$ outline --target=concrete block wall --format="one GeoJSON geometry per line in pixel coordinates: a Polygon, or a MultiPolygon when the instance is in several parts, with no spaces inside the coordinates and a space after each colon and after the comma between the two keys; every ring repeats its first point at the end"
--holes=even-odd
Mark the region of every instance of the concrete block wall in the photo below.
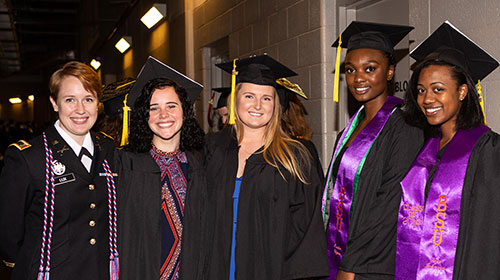
{"type": "MultiPolygon", "coordinates": [[[[330,47],[334,37],[335,17],[336,1],[329,0],[207,0],[194,9],[194,35],[195,79],[206,86],[201,102],[208,104],[211,86],[206,76],[207,66],[203,59],[204,48],[225,37],[228,37],[229,57],[233,58],[237,57],[242,58],[252,55],[266,53],[289,67],[300,75],[289,79],[301,86],[309,98],[304,104],[309,114],[307,118],[313,130],[313,141],[318,149],[324,168],[327,168],[329,158],[333,149],[333,143],[336,135],[334,126],[335,108],[332,101],[333,61],[333,51],[330,47]]],[[[208,105],[203,106],[203,116],[207,115],[208,105]]]]}
{"type": "MultiPolygon", "coordinates": [[[[410,39],[414,41],[410,46],[410,50],[414,48],[436,29],[443,21],[448,20],[489,53],[498,60],[500,60],[500,37],[498,34],[498,27],[500,23],[500,2],[496,0],[481,0],[477,1],[461,0],[409,0],[410,16],[410,25],[415,26],[415,30],[410,33],[410,39]]],[[[486,119],[490,127],[494,130],[500,132],[500,96],[497,91],[500,87],[500,69],[497,69],[484,79],[481,83],[484,95],[486,119]]]]}

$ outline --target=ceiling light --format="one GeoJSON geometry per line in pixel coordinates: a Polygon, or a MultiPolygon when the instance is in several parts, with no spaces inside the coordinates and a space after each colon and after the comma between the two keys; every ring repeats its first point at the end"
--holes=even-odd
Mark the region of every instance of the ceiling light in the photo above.
{"type": "Polygon", "coordinates": [[[34,101],[34,95],[29,95],[28,98],[28,100],[33,101],[34,101]]]}
{"type": "Polygon", "coordinates": [[[124,36],[116,43],[115,48],[116,48],[122,53],[123,53],[127,50],[128,50],[131,45],[132,41],[132,38],[129,36],[124,36]]]}
{"type": "Polygon", "coordinates": [[[17,97],[13,98],[10,98],[9,101],[10,103],[15,104],[22,103],[22,102],[21,98],[17,97]]]}
{"type": "Polygon", "coordinates": [[[141,19],[141,20],[145,26],[146,25],[149,30],[152,27],[162,19],[166,16],[166,4],[154,4],[153,6],[141,19]]]}
{"type": "Polygon", "coordinates": [[[93,60],[90,62],[90,64],[95,70],[98,70],[101,65],[101,62],[95,59],[91,59],[93,60]]]}

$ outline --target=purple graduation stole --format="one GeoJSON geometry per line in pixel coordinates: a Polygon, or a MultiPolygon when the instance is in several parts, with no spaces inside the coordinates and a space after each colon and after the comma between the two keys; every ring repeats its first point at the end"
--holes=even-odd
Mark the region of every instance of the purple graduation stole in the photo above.
{"type": "Polygon", "coordinates": [[[428,195],[427,201],[425,201],[425,189],[429,173],[436,163],[436,155],[439,151],[440,137],[428,139],[406,176],[401,183],[402,189],[402,196],[398,219],[395,280],[424,279],[452,279],[459,228],[462,191],[469,159],[475,144],[482,135],[490,130],[487,126],[482,125],[470,130],[458,130],[448,145],[436,170],[428,195]]]}
{"type": "MultiPolygon", "coordinates": [[[[346,248],[350,218],[350,212],[354,191],[357,186],[357,182],[365,159],[372,145],[384,127],[395,107],[401,104],[402,100],[396,97],[388,96],[383,106],[365,128],[358,135],[347,149],[342,158],[335,181],[330,202],[330,216],[328,226],[328,234],[327,239],[330,274],[329,279],[335,279],[341,260],[346,248]]],[[[327,177],[327,182],[323,198],[323,209],[327,208],[326,201],[327,192],[334,161],[339,152],[347,141],[355,127],[351,127],[354,121],[363,108],[362,106],[355,115],[350,120],[337,144],[327,177]]]]}

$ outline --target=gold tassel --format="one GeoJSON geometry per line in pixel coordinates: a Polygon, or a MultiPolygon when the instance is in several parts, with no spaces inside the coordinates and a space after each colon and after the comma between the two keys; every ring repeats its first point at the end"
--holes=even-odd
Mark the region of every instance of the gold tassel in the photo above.
{"type": "Polygon", "coordinates": [[[340,58],[342,50],[341,43],[342,45],[342,41],[341,38],[342,34],[340,34],[339,39],[339,41],[337,49],[336,59],[335,66],[334,85],[333,101],[338,103],[339,99],[339,85],[340,65],[340,58]]]}
{"type": "Polygon", "coordinates": [[[484,119],[485,125],[487,125],[485,113],[484,108],[484,101],[482,93],[482,88],[480,82],[480,80],[478,80],[478,90],[479,100],[480,104],[484,119]]]}
{"type": "Polygon", "coordinates": [[[236,63],[237,59],[234,59],[233,62],[233,66],[231,82],[230,107],[229,105],[230,111],[229,120],[229,124],[235,124],[235,118],[234,105],[235,93],[236,77],[238,74],[238,72],[236,70],[236,63]]]}
{"type": "Polygon", "coordinates": [[[125,146],[129,144],[128,137],[129,139],[129,133],[130,113],[131,108],[127,106],[127,102],[128,94],[126,94],[126,95],[123,102],[124,103],[123,110],[123,115],[122,134],[120,147],[125,146]]]}

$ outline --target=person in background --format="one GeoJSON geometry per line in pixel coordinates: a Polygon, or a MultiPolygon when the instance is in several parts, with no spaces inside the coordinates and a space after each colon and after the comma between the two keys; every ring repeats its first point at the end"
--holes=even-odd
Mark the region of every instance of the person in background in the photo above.
{"type": "Polygon", "coordinates": [[[58,115],[58,120],[39,136],[29,141],[21,140],[9,146],[5,154],[5,164],[0,177],[0,257],[14,267],[12,279],[86,279],[118,279],[118,256],[116,248],[116,229],[117,213],[113,210],[116,206],[116,185],[117,175],[114,163],[115,150],[112,141],[103,136],[90,131],[97,118],[102,87],[99,77],[89,66],[72,60],[53,73],[50,79],[50,101],[54,110],[58,115]]]}
{"type": "Polygon", "coordinates": [[[202,261],[201,241],[207,242],[197,230],[204,221],[202,211],[206,198],[205,180],[202,163],[202,152],[204,133],[195,120],[193,108],[193,104],[202,90],[202,86],[154,58],[149,57],[138,76],[137,81],[130,93],[128,100],[132,105],[130,144],[120,153],[121,171],[122,175],[118,194],[119,202],[119,252],[121,256],[121,279],[196,279],[197,264],[202,261]]]}
{"type": "Polygon", "coordinates": [[[497,218],[500,213],[500,135],[492,131],[486,125],[482,110],[480,81],[500,65],[497,61],[450,23],[446,21],[409,54],[419,63],[413,72],[405,98],[406,109],[405,116],[411,123],[424,129],[427,139],[417,158],[401,183],[403,193],[399,210],[395,279],[401,280],[424,279],[464,280],[469,279],[498,279],[500,272],[500,223],[497,218]],[[476,82],[479,88],[476,92],[476,82]]]}
{"type": "Polygon", "coordinates": [[[208,263],[203,274],[208,279],[283,279],[321,277],[328,274],[325,239],[320,212],[320,200],[322,179],[315,170],[320,163],[315,161],[303,144],[284,133],[281,127],[282,105],[282,96],[278,96],[276,78],[296,75],[293,71],[266,55],[262,55],[217,65],[228,73],[239,73],[234,79],[236,84],[234,95],[228,99],[230,112],[229,119],[229,126],[218,132],[207,137],[205,151],[205,165],[209,190],[209,198],[206,209],[208,222],[202,233],[209,238],[205,245],[209,247],[208,263]]]}
{"type": "Polygon", "coordinates": [[[328,170],[323,199],[323,210],[327,233],[330,270],[330,279],[393,279],[396,241],[397,211],[401,194],[399,183],[415,158],[423,142],[423,134],[420,129],[408,125],[403,118],[401,108],[402,100],[391,95],[395,69],[394,46],[414,28],[405,26],[360,22],[352,22],[342,33],[334,45],[348,48],[344,62],[345,78],[349,91],[362,106],[350,120],[346,128],[338,134],[332,159],[328,170]]]}
{"type": "Polygon", "coordinates": [[[104,109],[99,118],[95,127],[95,131],[98,131],[112,138],[117,148],[125,146],[127,143],[128,139],[122,139],[123,130],[125,126],[127,136],[128,134],[128,127],[129,123],[128,114],[124,124],[124,109],[129,110],[128,106],[126,106],[126,99],[130,91],[135,83],[135,79],[131,78],[125,78],[125,79],[106,85],[103,90],[103,95],[102,102],[104,109]]]}

